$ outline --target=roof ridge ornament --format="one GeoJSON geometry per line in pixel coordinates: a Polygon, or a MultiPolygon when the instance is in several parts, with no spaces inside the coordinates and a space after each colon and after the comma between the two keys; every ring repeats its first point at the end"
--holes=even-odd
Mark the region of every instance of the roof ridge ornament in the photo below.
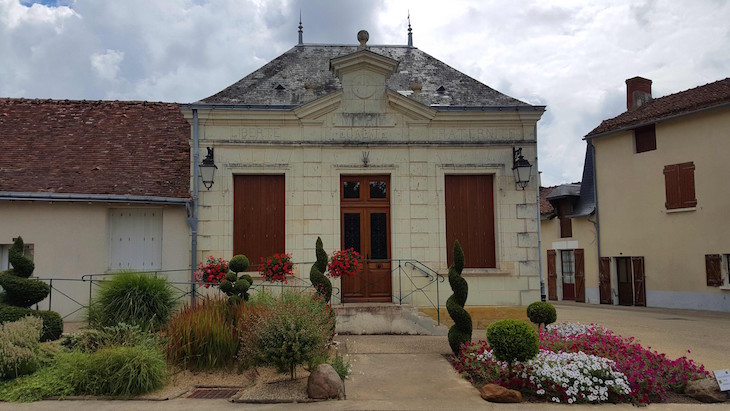
{"type": "Polygon", "coordinates": [[[301,8],[300,10],[300,16],[298,29],[298,45],[303,45],[303,32],[302,17],[301,8]]]}
{"type": "Polygon", "coordinates": [[[367,42],[369,39],[369,35],[368,31],[364,30],[360,30],[357,34],[357,39],[359,43],[358,50],[361,50],[368,49],[367,42]]]}
{"type": "Polygon", "coordinates": [[[413,47],[412,31],[410,19],[410,13],[408,9],[408,18],[407,16],[408,24],[408,44],[407,42],[408,47],[413,47]]]}

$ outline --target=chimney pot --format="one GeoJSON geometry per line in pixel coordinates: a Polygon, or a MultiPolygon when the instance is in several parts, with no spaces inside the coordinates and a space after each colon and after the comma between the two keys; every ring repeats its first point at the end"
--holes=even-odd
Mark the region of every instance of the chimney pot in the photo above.
{"type": "Polygon", "coordinates": [[[630,111],[634,110],[652,99],[652,94],[651,90],[652,80],[640,77],[637,76],[626,80],[627,92],[627,110],[630,111]]]}

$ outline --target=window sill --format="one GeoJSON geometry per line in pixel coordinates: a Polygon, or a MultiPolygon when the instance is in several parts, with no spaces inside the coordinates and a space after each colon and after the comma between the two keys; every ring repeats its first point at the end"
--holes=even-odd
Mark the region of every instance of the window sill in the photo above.
{"type": "MultiPolygon", "coordinates": [[[[487,276],[504,276],[509,275],[512,273],[498,268],[465,268],[462,272],[462,276],[466,277],[487,276]]],[[[446,274],[448,275],[448,271],[446,274]]]]}
{"type": "Polygon", "coordinates": [[[666,214],[681,213],[686,212],[690,212],[697,211],[697,207],[690,207],[686,208],[682,208],[672,209],[663,210],[666,214]]]}
{"type": "Polygon", "coordinates": [[[722,285],[724,286],[720,286],[719,289],[725,291],[730,291],[730,285],[722,285]]]}

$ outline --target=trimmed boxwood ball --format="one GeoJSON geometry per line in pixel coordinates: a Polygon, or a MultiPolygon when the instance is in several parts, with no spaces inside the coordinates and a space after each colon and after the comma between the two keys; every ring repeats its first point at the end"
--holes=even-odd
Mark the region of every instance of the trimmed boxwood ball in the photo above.
{"type": "Polygon", "coordinates": [[[527,315],[531,322],[536,323],[540,328],[540,325],[547,325],[555,322],[557,318],[556,308],[551,304],[547,302],[538,301],[530,304],[527,308],[527,315]]]}
{"type": "Polygon", "coordinates": [[[539,350],[539,342],[538,335],[534,328],[524,321],[511,319],[507,319],[496,322],[489,326],[486,333],[488,342],[497,360],[507,362],[511,365],[516,361],[524,362],[536,356],[539,350]]]}
{"type": "MultiPolygon", "coordinates": [[[[229,268],[232,272],[237,273],[242,272],[247,270],[250,265],[249,259],[244,255],[239,254],[234,256],[229,262],[229,268]]],[[[234,282],[236,281],[231,281],[234,282]]]]}

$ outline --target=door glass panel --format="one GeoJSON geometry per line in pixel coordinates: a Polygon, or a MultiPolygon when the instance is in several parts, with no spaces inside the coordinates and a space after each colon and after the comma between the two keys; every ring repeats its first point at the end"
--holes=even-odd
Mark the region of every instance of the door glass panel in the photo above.
{"type": "Polygon", "coordinates": [[[344,248],[347,249],[352,248],[359,253],[361,252],[360,229],[360,213],[344,213],[344,248]]]}
{"type": "Polygon", "coordinates": [[[370,191],[370,198],[386,198],[387,185],[385,181],[372,181],[369,183],[370,191]]]}
{"type": "Polygon", "coordinates": [[[344,198],[349,199],[356,199],[360,198],[360,182],[350,181],[344,181],[343,184],[343,192],[344,198]]]}
{"type": "Polygon", "coordinates": [[[372,213],[370,216],[370,234],[371,246],[370,259],[388,259],[387,228],[387,213],[372,213]]]}

